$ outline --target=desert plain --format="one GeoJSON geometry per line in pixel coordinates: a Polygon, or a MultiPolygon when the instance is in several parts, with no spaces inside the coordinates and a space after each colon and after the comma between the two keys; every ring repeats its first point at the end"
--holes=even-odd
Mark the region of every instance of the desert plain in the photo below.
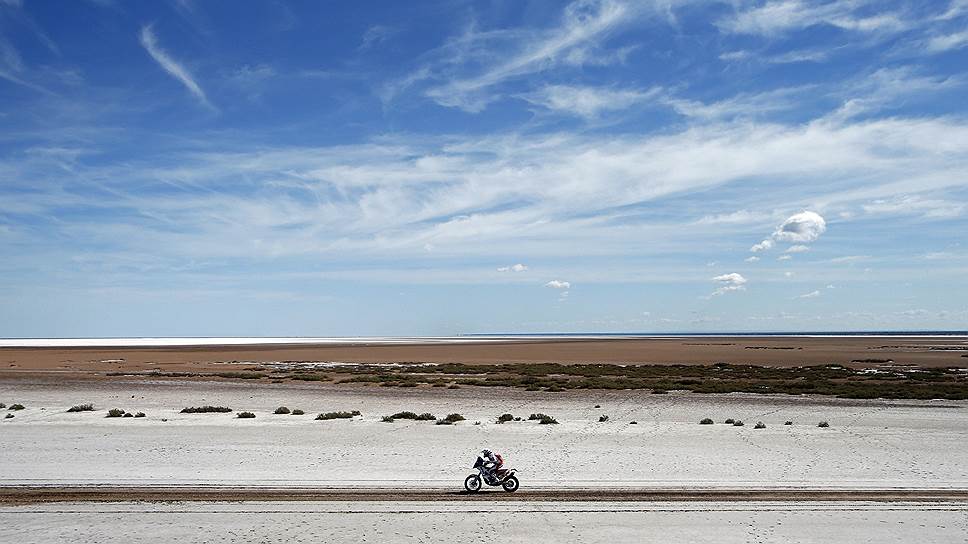
{"type": "MultiPolygon", "coordinates": [[[[232,542],[365,541],[398,542],[509,541],[590,542],[687,540],[697,542],[826,542],[848,538],[861,542],[963,542],[968,536],[968,403],[959,399],[968,346],[966,337],[758,337],[630,339],[518,339],[465,342],[166,346],[0,347],[0,401],[5,417],[0,423],[0,542],[232,542]],[[510,386],[482,385],[461,366],[452,374],[434,374],[438,365],[533,365],[537,364],[641,366],[680,365],[716,369],[729,372],[747,365],[781,370],[828,365],[903,395],[892,383],[923,374],[945,381],[949,398],[844,398],[829,394],[705,393],[604,382],[607,388],[557,386],[576,376],[547,376],[510,386]],[[512,494],[493,487],[476,494],[462,493],[463,480],[482,447],[499,451],[518,472],[522,489],[512,494]],[[454,425],[387,417],[404,411],[464,417],[454,425]],[[231,408],[231,413],[182,413],[183,408],[209,405],[231,408]],[[317,420],[317,413],[359,412],[351,417],[317,420]],[[557,425],[528,420],[531,413],[552,416],[557,425]],[[145,417],[105,417],[111,408],[145,417]],[[68,413],[68,409],[90,403],[93,410],[68,413]],[[521,419],[499,423],[502,413],[521,419]]],[[[697,381],[719,380],[704,373],[697,381]]]]}

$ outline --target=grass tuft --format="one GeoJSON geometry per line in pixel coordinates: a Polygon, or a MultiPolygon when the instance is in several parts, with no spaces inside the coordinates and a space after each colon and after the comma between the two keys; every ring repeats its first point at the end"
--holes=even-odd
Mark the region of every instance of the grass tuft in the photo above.
{"type": "Polygon", "coordinates": [[[460,421],[464,421],[465,419],[461,414],[457,413],[452,413],[442,419],[437,419],[436,422],[437,425],[451,425],[455,423],[460,421]]]}
{"type": "Polygon", "coordinates": [[[345,419],[349,419],[362,414],[358,411],[354,411],[350,412],[346,411],[338,411],[336,412],[332,412],[322,413],[318,414],[315,420],[322,420],[345,419]]]}
{"type": "Polygon", "coordinates": [[[512,421],[514,420],[514,416],[510,413],[506,413],[501,415],[497,418],[496,423],[501,424],[506,423],[504,422],[512,421]]]}
{"type": "Polygon", "coordinates": [[[822,421],[818,423],[818,427],[822,428],[826,428],[829,427],[829,423],[826,421],[822,421]]]}
{"type": "Polygon", "coordinates": [[[705,425],[711,425],[714,423],[712,419],[710,418],[703,418],[700,422],[700,424],[705,425]]]}
{"type": "Polygon", "coordinates": [[[145,417],[145,413],[143,412],[138,412],[133,416],[136,418],[141,418],[145,417]]]}
{"type": "Polygon", "coordinates": [[[609,416],[607,415],[601,415],[599,419],[599,422],[607,422],[609,418],[609,416]]]}
{"type": "Polygon", "coordinates": [[[82,404],[73,406],[66,411],[69,413],[81,412],[90,411],[94,411],[94,405],[91,403],[82,404]]]}
{"type": "Polygon", "coordinates": [[[117,408],[113,408],[108,411],[106,418],[107,417],[123,417],[125,413],[125,411],[121,409],[117,408]]]}
{"type": "Polygon", "coordinates": [[[237,418],[248,419],[255,418],[256,416],[255,414],[251,412],[244,411],[238,413],[237,418]]]}
{"type": "Polygon", "coordinates": [[[725,424],[729,424],[730,425],[735,423],[735,421],[733,418],[729,418],[724,421],[725,424]]]}
{"type": "Polygon", "coordinates": [[[754,425],[754,429],[762,429],[766,428],[766,426],[761,420],[754,425]]]}
{"type": "Polygon", "coordinates": [[[303,415],[306,413],[301,409],[294,409],[291,411],[291,415],[303,415]]]}
{"type": "Polygon", "coordinates": [[[558,424],[559,422],[553,417],[546,415],[542,414],[542,416],[539,420],[539,424],[545,425],[546,424],[558,424]]]}
{"type": "Polygon", "coordinates": [[[793,425],[793,422],[788,420],[788,421],[785,422],[784,425],[787,426],[793,425]]]}
{"type": "Polygon", "coordinates": [[[744,426],[744,425],[743,421],[739,420],[735,420],[737,421],[734,421],[733,426],[735,426],[739,427],[744,426]]]}
{"type": "Polygon", "coordinates": [[[9,410],[13,411],[17,411],[25,409],[25,406],[21,404],[18,403],[10,405],[9,410]]]}
{"type": "Polygon", "coordinates": [[[232,412],[232,409],[227,407],[221,406],[208,406],[194,407],[187,407],[181,410],[181,413],[225,413],[232,412]]]}
{"type": "Polygon", "coordinates": [[[381,422],[388,423],[392,423],[395,421],[393,417],[391,416],[384,416],[381,418],[381,422]]]}
{"type": "Polygon", "coordinates": [[[292,413],[290,409],[284,406],[281,406],[276,409],[275,409],[273,413],[279,415],[288,414],[292,413]]]}

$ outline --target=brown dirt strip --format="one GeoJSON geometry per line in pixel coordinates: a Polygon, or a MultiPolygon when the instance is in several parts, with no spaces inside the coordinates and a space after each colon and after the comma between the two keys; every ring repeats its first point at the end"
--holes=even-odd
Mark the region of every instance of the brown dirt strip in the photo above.
{"type": "Polygon", "coordinates": [[[474,494],[449,489],[269,488],[247,487],[195,487],[189,486],[167,487],[39,487],[0,487],[0,504],[52,503],[57,502],[188,502],[301,501],[404,502],[503,501],[596,502],[702,502],[767,501],[790,502],[891,502],[906,501],[929,502],[968,502],[968,489],[941,490],[929,489],[660,489],[606,488],[520,490],[514,493],[489,490],[474,494]]]}
{"type": "Polygon", "coordinates": [[[210,372],[238,370],[247,364],[229,365],[220,362],[249,361],[253,364],[269,361],[332,361],[366,363],[409,362],[488,364],[519,363],[695,364],[710,365],[718,362],[786,367],[835,364],[861,368],[876,367],[879,363],[943,368],[968,366],[968,338],[961,336],[940,338],[906,337],[725,337],[580,339],[515,339],[459,344],[405,344],[383,345],[361,343],[337,345],[324,344],[223,346],[117,347],[0,347],[0,373],[16,374],[26,371],[49,371],[81,373],[157,370],[187,372],[210,372]]]}

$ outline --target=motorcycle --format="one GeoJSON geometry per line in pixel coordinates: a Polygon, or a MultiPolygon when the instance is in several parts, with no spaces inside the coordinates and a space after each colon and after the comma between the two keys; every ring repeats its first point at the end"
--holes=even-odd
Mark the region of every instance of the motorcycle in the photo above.
{"type": "Polygon", "coordinates": [[[520,484],[515,475],[516,469],[503,469],[500,476],[493,471],[487,470],[485,461],[482,457],[478,456],[473,468],[478,470],[478,473],[469,475],[465,480],[464,485],[466,490],[471,493],[475,493],[480,491],[484,483],[491,486],[500,486],[507,492],[513,492],[517,490],[520,484]]]}

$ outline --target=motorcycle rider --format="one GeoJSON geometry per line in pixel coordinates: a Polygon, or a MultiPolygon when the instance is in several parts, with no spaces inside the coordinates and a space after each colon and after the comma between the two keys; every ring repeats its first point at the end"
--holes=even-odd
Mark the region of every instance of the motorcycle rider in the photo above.
{"type": "Polygon", "coordinates": [[[481,451],[481,455],[485,462],[485,469],[491,478],[495,476],[495,475],[500,476],[501,472],[501,468],[504,464],[503,457],[499,454],[487,449],[481,451]]]}

